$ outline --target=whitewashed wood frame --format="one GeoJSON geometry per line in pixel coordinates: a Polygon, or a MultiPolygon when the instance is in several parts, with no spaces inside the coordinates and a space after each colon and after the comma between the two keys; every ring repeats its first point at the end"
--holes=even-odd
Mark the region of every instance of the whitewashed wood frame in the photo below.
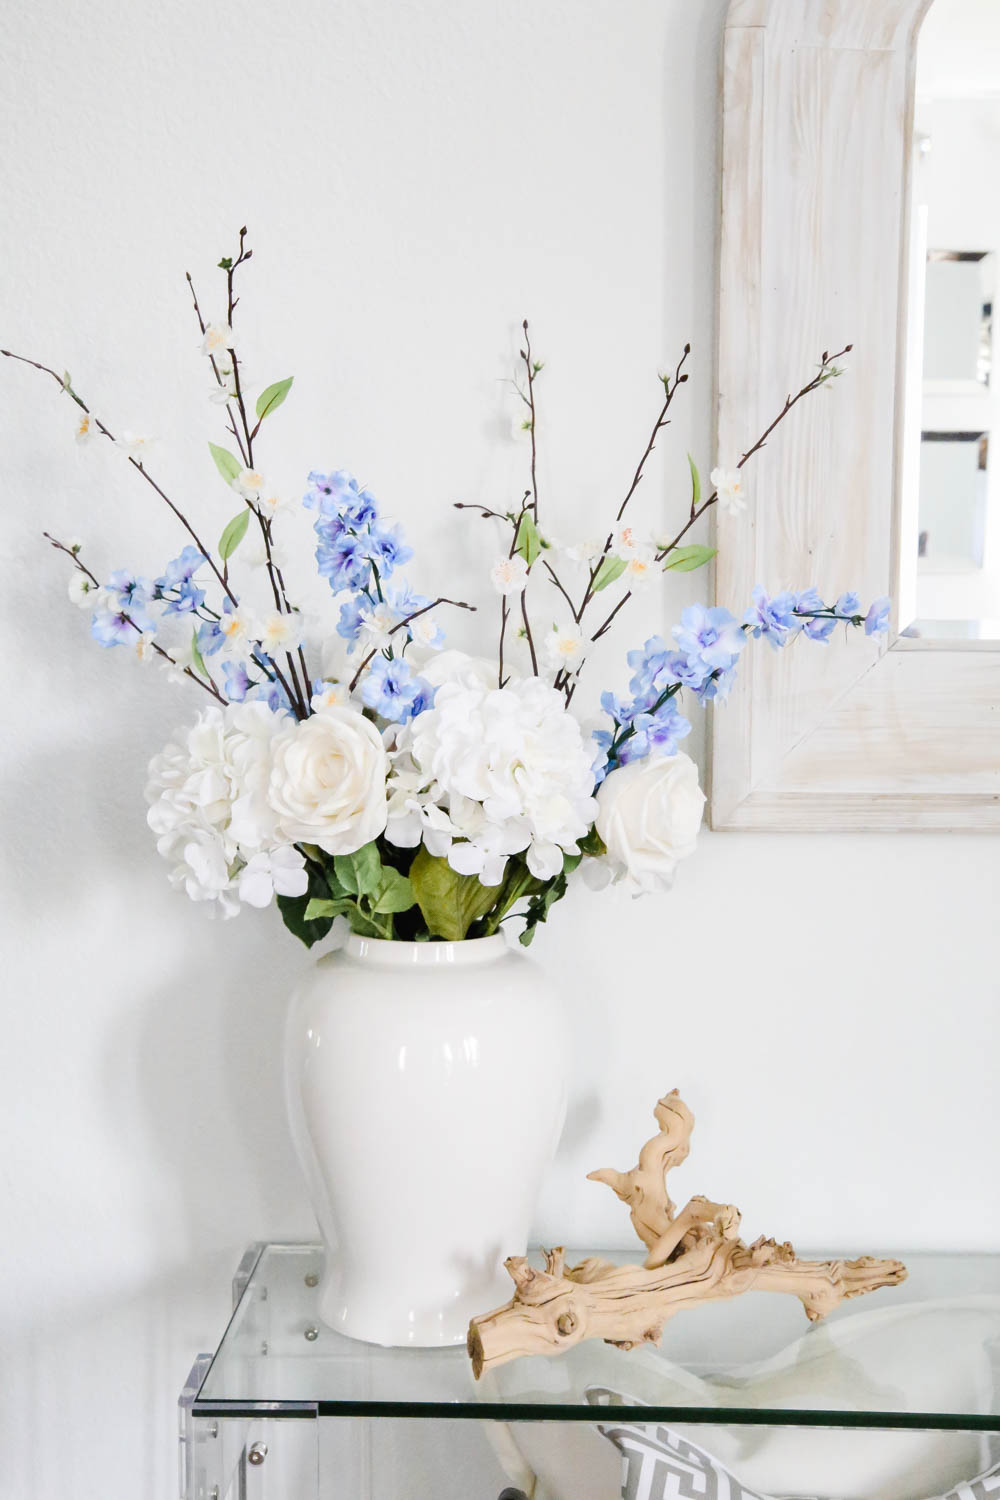
{"type": "MultiPolygon", "coordinates": [[[[725,32],[718,373],[719,462],[730,467],[813,371],[823,353],[853,342],[847,374],[801,403],[747,469],[749,510],[739,517],[717,516],[716,599],[731,608],[748,601],[755,581],[771,590],[815,584],[826,597],[853,587],[866,599],[897,592],[898,550],[895,497],[900,470],[910,167],[916,37],[930,0],[732,0],[725,32]]],[[[827,648],[802,640],[780,653],[759,642],[748,650],[728,705],[713,710],[711,820],[717,830],[1000,829],[1000,642],[976,650],[945,648],[900,637],[895,608],[889,637],[878,640],[839,630],[827,648]]]]}

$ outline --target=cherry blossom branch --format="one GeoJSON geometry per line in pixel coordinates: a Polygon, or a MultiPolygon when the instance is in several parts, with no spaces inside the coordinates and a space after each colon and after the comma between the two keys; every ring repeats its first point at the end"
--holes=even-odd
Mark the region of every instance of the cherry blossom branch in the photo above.
{"type": "MultiPolygon", "coordinates": [[[[43,535],[54,549],[63,553],[70,557],[78,571],[84,574],[99,590],[103,587],[94,573],[84,564],[76,551],[52,536],[48,531],[43,531],[43,535]]],[[[227,701],[221,694],[206,668],[206,680],[200,677],[189,667],[184,667],[183,673],[225,706],[227,701]]],[[[176,660],[154,640],[150,644],[155,652],[162,658],[175,667],[179,665],[176,660]]],[[[142,636],[142,629],[126,611],[121,611],[121,618],[142,636]]]]}
{"type": "MultiPolygon", "coordinates": [[[[787,396],[784,405],[762,434],[740,458],[735,468],[742,469],[748,461],[766,445],[767,440],[798,402],[827,382],[837,373],[836,360],[851,352],[853,345],[849,343],[836,354],[823,353],[817,374],[793,396],[787,396]]],[[[697,509],[693,509],[688,519],[672,541],[660,548],[656,555],[657,562],[663,560],[677,547],[693,524],[718,500],[718,490],[713,490],[697,509]]]]}
{"type": "Polygon", "coordinates": [[[537,460],[536,428],[537,416],[534,394],[534,378],[543,367],[532,360],[528,320],[524,319],[522,325],[525,348],[519,352],[526,369],[527,383],[527,392],[526,403],[529,409],[530,417],[531,462],[530,469],[533,518],[538,525],[538,497],[536,468],[537,460]]]}
{"type": "MultiPolygon", "coordinates": [[[[675,369],[673,379],[668,376],[661,377],[664,388],[664,400],[654,424],[644,451],[636,467],[631,483],[619,508],[615,520],[616,526],[620,523],[631,500],[642,479],[646,463],[654,450],[657,437],[669,421],[668,413],[679,387],[688,381],[688,374],[682,369],[692,349],[689,342],[685,347],[675,369]]],[[[611,549],[613,538],[613,530],[607,537],[601,554],[591,568],[590,575],[580,606],[574,617],[577,624],[581,623],[583,615],[594,596],[596,579],[611,549]]]]}
{"type": "MultiPolygon", "coordinates": [[[[229,423],[229,428],[237,444],[245,467],[249,467],[249,461],[243,445],[243,440],[235,422],[230,403],[227,399],[225,408],[229,423]]],[[[208,329],[203,317],[192,278],[189,272],[185,272],[185,277],[189,287],[198,324],[203,337],[208,329]]],[[[222,389],[224,382],[214,354],[210,353],[209,358],[212,370],[218,386],[222,389]]]]}
{"type": "MultiPolygon", "coordinates": [[[[439,597],[407,615],[391,628],[387,633],[390,637],[407,626],[415,619],[429,612],[440,605],[446,605],[476,613],[476,606],[463,601],[456,601],[443,596],[439,597]]],[[[350,682],[348,691],[352,693],[356,688],[363,673],[377,654],[380,648],[376,645],[362,660],[350,682]]]]}
{"type": "MultiPolygon", "coordinates": [[[[208,564],[227,596],[235,607],[239,606],[239,601],[213,560],[210,552],[185,516],[145,468],[143,463],[127,454],[127,461],[156,492],[167,505],[191,537],[208,564]]],[[[50,375],[81,409],[91,417],[101,434],[116,444],[116,439],[107,426],[93,415],[91,409],[71,386],[68,381],[54,370],[38,362],[0,348],[0,355],[25,363],[42,372],[50,375]]]]}
{"type": "MultiPolygon", "coordinates": [[[[816,375],[803,385],[795,395],[788,395],[782,408],[752,445],[743,453],[736,467],[741,470],[749,460],[763,448],[774,431],[800,401],[839,374],[835,362],[852,351],[853,344],[849,343],[836,353],[823,352],[816,375]]],[[[695,522],[719,500],[717,488],[697,508],[692,507],[688,518],[673,539],[657,550],[656,561],[662,562],[676,549],[695,522]]],[[[592,643],[600,639],[608,630],[619,612],[632,596],[630,589],[625,593],[591,637],[592,643]]],[[[566,691],[569,703],[576,685],[566,691]]],[[[578,679],[583,667],[582,662],[577,671],[578,679]]]]}
{"type": "MultiPolygon", "coordinates": [[[[291,615],[293,611],[287,597],[282,576],[274,561],[273,555],[271,518],[264,516],[259,506],[248,500],[248,506],[256,517],[264,544],[266,567],[277,613],[291,615]]],[[[235,398],[243,431],[243,443],[237,438],[247,469],[254,467],[253,441],[260,429],[262,417],[251,431],[247,413],[234,337],[228,351],[232,364],[235,398]]],[[[228,257],[221,262],[227,281],[227,327],[233,333],[235,310],[240,300],[235,291],[235,276],[238,269],[252,257],[253,251],[246,248],[247,227],[243,226],[239,233],[239,249],[235,259],[228,257]]],[[[294,655],[290,651],[285,653],[288,674],[294,691],[288,695],[299,719],[309,717],[309,676],[301,646],[297,652],[302,671],[302,679],[300,683],[294,655]]]]}

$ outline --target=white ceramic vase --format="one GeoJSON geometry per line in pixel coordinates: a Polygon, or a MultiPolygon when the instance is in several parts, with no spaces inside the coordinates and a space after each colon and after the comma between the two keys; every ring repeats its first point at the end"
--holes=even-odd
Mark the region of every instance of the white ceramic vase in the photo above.
{"type": "Polygon", "coordinates": [[[351,935],[342,949],[321,958],[293,997],[286,1036],[286,1080],[292,1132],[328,1252],[319,1308],[326,1324],[352,1337],[384,1345],[424,1347],[464,1342],[469,1319],[508,1300],[513,1291],[502,1260],[524,1252],[541,1180],[555,1152],[566,1109],[566,1041],[560,1008],[538,968],[499,936],[452,943],[378,941],[351,935]]]}

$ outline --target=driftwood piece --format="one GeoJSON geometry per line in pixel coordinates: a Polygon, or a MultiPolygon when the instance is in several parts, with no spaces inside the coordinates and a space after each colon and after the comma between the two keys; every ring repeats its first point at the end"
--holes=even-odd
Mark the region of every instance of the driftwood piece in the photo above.
{"type": "Polygon", "coordinates": [[[534,1267],[525,1257],[510,1257],[505,1264],[516,1289],[511,1301],[496,1311],[474,1318],[469,1327],[468,1350],[476,1377],[520,1355],[558,1354],[586,1339],[599,1338],[624,1349],[659,1340],[666,1322],[679,1311],[755,1289],[797,1295],[811,1321],[821,1319],[842,1301],[904,1280],[907,1272],[900,1261],[867,1257],[849,1261],[808,1261],[799,1259],[790,1244],[762,1238],[747,1247],[739,1237],[740,1213],[735,1207],[695,1196],[678,1214],[666,1190],[666,1174],[687,1157],[694,1118],[675,1090],[659,1101],[654,1112],[660,1132],[643,1146],[637,1167],[626,1173],[606,1168],[589,1174],[589,1180],[604,1182],[629,1206],[632,1225],[648,1252],[644,1265],[619,1265],[593,1257],[567,1269],[562,1248],[545,1252],[545,1270],[534,1267]]]}

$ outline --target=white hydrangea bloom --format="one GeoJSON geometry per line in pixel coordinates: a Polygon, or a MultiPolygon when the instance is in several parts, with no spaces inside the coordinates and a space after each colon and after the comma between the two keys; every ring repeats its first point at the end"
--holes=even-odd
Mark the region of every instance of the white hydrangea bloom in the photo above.
{"type": "Polygon", "coordinates": [[[477,672],[469,670],[439,687],[434,705],[395,734],[386,837],[401,846],[412,846],[422,838],[431,853],[445,855],[456,872],[477,875],[484,886],[501,883],[509,856],[524,851],[529,869],[539,879],[550,879],[562,870],[564,852],[577,853],[577,841],[586,835],[594,819],[592,758],[576,719],[566,711],[562,696],[533,676],[500,689],[477,680],[477,672]]]}
{"type": "Polygon", "coordinates": [[[171,742],[150,764],[146,796],[150,805],[146,820],[157,838],[157,850],[171,865],[169,880],[193,900],[212,903],[224,917],[237,914],[242,897],[254,905],[268,904],[261,899],[267,881],[278,894],[303,895],[308,881],[302,856],[276,833],[276,817],[267,797],[274,737],[289,723],[285,715],[272,713],[265,703],[254,702],[206,709],[178,742],[171,742]],[[242,878],[247,870],[246,888],[251,894],[245,896],[242,878]]]}

